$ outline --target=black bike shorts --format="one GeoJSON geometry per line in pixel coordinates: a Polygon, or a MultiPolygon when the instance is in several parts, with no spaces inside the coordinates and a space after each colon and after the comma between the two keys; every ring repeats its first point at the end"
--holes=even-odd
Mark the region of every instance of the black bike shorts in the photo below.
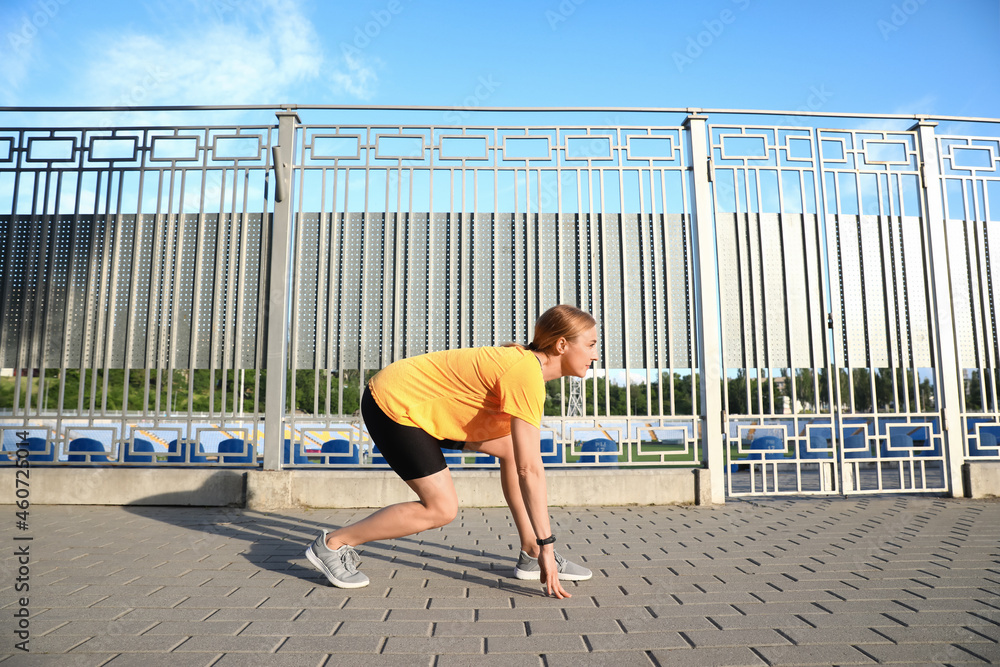
{"type": "Polygon", "coordinates": [[[382,411],[366,386],[361,402],[361,413],[371,439],[392,469],[405,481],[422,478],[439,472],[447,467],[442,448],[461,450],[465,444],[452,440],[439,440],[418,427],[402,425],[396,422],[382,411]]]}

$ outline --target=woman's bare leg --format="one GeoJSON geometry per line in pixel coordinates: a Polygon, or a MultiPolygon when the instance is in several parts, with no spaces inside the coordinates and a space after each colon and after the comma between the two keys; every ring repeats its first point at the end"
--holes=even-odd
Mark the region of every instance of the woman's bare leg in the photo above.
{"type": "Polygon", "coordinates": [[[538,557],[539,548],[536,542],[536,537],[523,501],[520,488],[516,465],[513,454],[513,439],[509,436],[477,443],[466,443],[466,449],[494,456],[498,459],[500,468],[501,487],[519,535],[522,550],[532,557],[538,557]]]}
{"type": "Polygon", "coordinates": [[[355,523],[336,530],[328,534],[326,543],[330,549],[335,550],[344,545],[357,546],[368,542],[402,537],[445,525],[455,518],[458,509],[457,496],[449,468],[437,473],[406,482],[417,495],[420,500],[400,503],[388,506],[355,523]]]}

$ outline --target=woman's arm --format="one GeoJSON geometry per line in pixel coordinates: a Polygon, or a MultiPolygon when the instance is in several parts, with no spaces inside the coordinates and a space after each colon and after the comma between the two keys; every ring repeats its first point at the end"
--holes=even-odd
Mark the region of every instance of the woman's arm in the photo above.
{"type": "MultiPolygon", "coordinates": [[[[531,524],[537,538],[542,539],[552,536],[547,503],[547,490],[543,464],[540,449],[540,433],[538,428],[527,422],[512,416],[511,423],[511,432],[514,456],[522,498],[531,524]]],[[[560,584],[554,556],[554,546],[549,544],[541,547],[538,559],[541,572],[541,580],[546,585],[547,593],[558,598],[571,597],[560,584]]]]}

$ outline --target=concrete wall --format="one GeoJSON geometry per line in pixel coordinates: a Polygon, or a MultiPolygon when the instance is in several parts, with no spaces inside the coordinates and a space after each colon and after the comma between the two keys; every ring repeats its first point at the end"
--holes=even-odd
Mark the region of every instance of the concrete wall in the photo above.
{"type": "MultiPolygon", "coordinates": [[[[76,505],[174,505],[197,506],[244,506],[246,472],[226,469],[129,468],[31,467],[29,471],[29,500],[31,504],[76,505]]],[[[0,468],[0,489],[4,489],[0,502],[7,504],[15,502],[15,468],[0,468]]]]}
{"type": "Polygon", "coordinates": [[[963,478],[965,489],[965,496],[971,498],[987,498],[1000,496],[1000,461],[977,461],[979,462],[966,463],[962,466],[963,478]]]}
{"type": "MultiPolygon", "coordinates": [[[[287,507],[312,507],[335,508],[380,507],[393,503],[416,499],[415,494],[394,473],[387,471],[325,471],[291,470],[282,472],[250,471],[247,481],[247,507],[260,510],[287,507]]],[[[689,469],[657,469],[577,470],[547,470],[546,476],[549,505],[557,506],[637,505],[696,504],[695,473],[689,469]]],[[[460,505],[464,507],[505,506],[498,471],[453,470],[452,473],[460,505]]]]}
{"type": "MultiPolygon", "coordinates": [[[[338,508],[377,507],[417,498],[408,486],[391,471],[317,470],[250,471],[190,468],[35,468],[30,468],[30,503],[35,504],[238,506],[262,510],[296,507],[338,508]]],[[[656,505],[707,502],[707,471],[686,469],[579,469],[547,470],[546,475],[549,505],[555,506],[656,505]]],[[[452,470],[460,505],[467,507],[505,506],[497,470],[452,470]]],[[[0,488],[10,490],[0,496],[0,503],[9,504],[15,501],[15,468],[1,468],[0,488]]]]}

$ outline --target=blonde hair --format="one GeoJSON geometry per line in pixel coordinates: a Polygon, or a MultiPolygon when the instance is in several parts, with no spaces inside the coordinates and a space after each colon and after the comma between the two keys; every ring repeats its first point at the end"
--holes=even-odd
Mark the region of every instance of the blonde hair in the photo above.
{"type": "Polygon", "coordinates": [[[553,307],[544,312],[535,323],[533,341],[524,347],[529,350],[541,352],[547,354],[553,354],[560,338],[564,338],[568,341],[574,340],[585,331],[596,326],[596,321],[589,313],[570,305],[561,304],[553,307]]]}

